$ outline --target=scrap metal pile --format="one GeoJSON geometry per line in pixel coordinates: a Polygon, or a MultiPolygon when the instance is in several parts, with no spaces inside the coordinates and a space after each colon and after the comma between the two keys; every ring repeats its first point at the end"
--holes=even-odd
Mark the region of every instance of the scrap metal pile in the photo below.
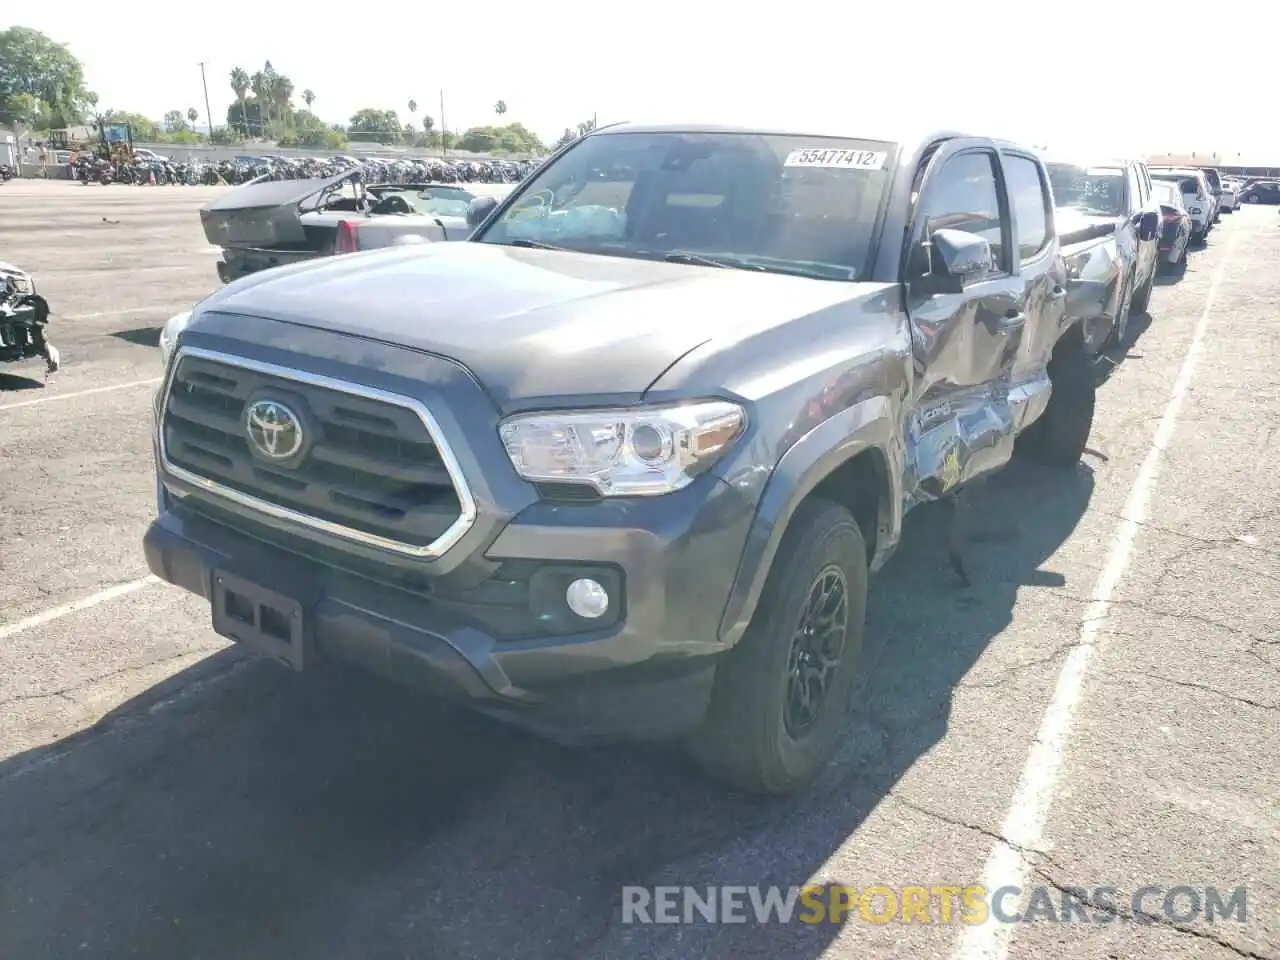
{"type": "Polygon", "coordinates": [[[8,263],[0,262],[0,362],[9,363],[38,358],[44,359],[47,372],[55,372],[59,365],[59,353],[44,336],[50,312],[47,300],[35,293],[34,282],[29,274],[8,263]]]}
{"type": "Polygon", "coordinates": [[[454,160],[438,158],[356,158],[348,156],[321,157],[245,156],[213,162],[197,160],[179,161],[142,151],[114,152],[108,157],[89,152],[81,153],[72,162],[75,177],[83,184],[180,185],[236,185],[260,179],[275,180],[323,179],[360,166],[364,182],[377,183],[515,183],[523,179],[537,163],[531,160],[454,160]]]}

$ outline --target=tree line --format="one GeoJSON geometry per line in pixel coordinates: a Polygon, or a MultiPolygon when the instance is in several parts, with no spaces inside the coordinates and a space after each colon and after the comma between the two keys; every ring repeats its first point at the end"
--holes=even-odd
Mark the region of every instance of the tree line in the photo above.
{"type": "MultiPolygon", "coordinates": [[[[133,111],[114,109],[99,110],[98,96],[88,88],[82,65],[66,46],[31,28],[15,27],[0,32],[0,125],[35,133],[86,124],[128,123],[136,141],[153,142],[233,144],[255,139],[272,140],[280,145],[338,150],[355,141],[483,153],[496,152],[539,154],[548,149],[534,133],[518,122],[474,126],[458,134],[437,129],[435,118],[420,112],[414,98],[406,100],[407,116],[402,118],[397,110],[371,107],[358,110],[343,124],[323,121],[312,109],[318,95],[307,87],[299,93],[291,79],[268,62],[252,73],[238,66],[229,71],[229,85],[235,96],[221,125],[206,117],[207,134],[196,129],[201,113],[193,106],[170,108],[159,121],[133,111]]],[[[505,100],[498,100],[492,109],[501,122],[509,111],[505,100]]],[[[592,125],[578,124],[579,133],[586,133],[592,125]]],[[[568,127],[564,136],[576,136],[568,127]]]]}

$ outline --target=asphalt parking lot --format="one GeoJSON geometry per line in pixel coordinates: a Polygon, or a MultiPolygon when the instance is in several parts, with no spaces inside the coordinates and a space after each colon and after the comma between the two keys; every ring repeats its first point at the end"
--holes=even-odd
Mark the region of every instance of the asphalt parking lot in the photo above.
{"type": "Polygon", "coordinates": [[[1226,215],[1183,273],[1163,278],[1127,355],[1101,360],[1098,414],[1086,462],[1072,475],[1015,464],[981,491],[967,591],[949,574],[938,512],[912,514],[901,551],[873,583],[863,684],[841,757],[808,793],[782,802],[732,797],[661,752],[563,749],[473,717],[438,711],[415,694],[334,670],[299,676],[248,658],[210,632],[207,608],[148,577],[139,542],[155,507],[148,413],[159,370],[158,327],[218,283],[196,212],[219,188],[131,188],[16,181],[0,188],[0,257],[31,271],[55,310],[50,333],[65,366],[46,386],[36,364],[0,378],[0,957],[315,958],[912,958],[1280,958],[1280,220],[1271,206],[1226,215]],[[845,924],[626,924],[621,915],[623,885],[802,884],[811,881],[854,885],[1117,887],[1112,922],[986,924],[869,922],[855,912],[845,924]],[[1130,895],[1142,887],[1247,890],[1246,918],[1130,919],[1130,895]]]}

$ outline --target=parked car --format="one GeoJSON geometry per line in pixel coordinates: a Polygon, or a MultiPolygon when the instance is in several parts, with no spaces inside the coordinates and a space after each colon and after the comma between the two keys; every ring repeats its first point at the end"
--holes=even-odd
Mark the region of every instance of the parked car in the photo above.
{"type": "Polygon", "coordinates": [[[300,669],[319,655],[348,660],[533,728],[586,736],[682,736],[707,769],[747,790],[788,792],[828,763],[843,728],[863,632],[868,576],[895,551],[905,513],[919,503],[956,496],[1015,454],[1072,469],[1089,439],[1096,381],[1079,328],[1065,323],[1066,281],[1046,169],[1031,150],[990,139],[945,134],[900,141],[717,128],[616,125],[575,140],[506,197],[472,200],[470,240],[362,253],[285,266],[222,288],[164,328],[166,375],[157,403],[158,516],[144,538],[150,569],[210,602],[216,631],[300,669]]]}
{"type": "Polygon", "coordinates": [[[1220,219],[1221,207],[1220,189],[1215,189],[1209,175],[1210,171],[1196,167],[1153,166],[1150,169],[1153,177],[1158,174],[1167,180],[1171,176],[1190,175],[1201,181],[1200,190],[1204,196],[1196,203],[1206,210],[1208,227],[1202,232],[1206,236],[1220,219]]]}
{"type": "Polygon", "coordinates": [[[466,189],[454,184],[364,184],[359,166],[327,178],[298,180],[255,179],[217,198],[199,212],[207,241],[223,250],[215,269],[225,283],[258,271],[318,257],[402,244],[465,239],[472,230],[465,217],[471,200],[481,191],[502,196],[511,189],[507,184],[468,184],[466,189]]]}
{"type": "Polygon", "coordinates": [[[1109,343],[1127,344],[1130,314],[1147,310],[1157,270],[1160,211],[1145,164],[1123,160],[1097,164],[1051,158],[1046,161],[1056,205],[1055,218],[1069,277],[1067,319],[1081,325],[1087,349],[1095,354],[1109,343]]]}
{"type": "Polygon", "coordinates": [[[1239,207],[1239,201],[1235,186],[1229,181],[1223,180],[1221,186],[1220,195],[1221,211],[1224,213],[1232,213],[1239,207]]]}
{"type": "Polygon", "coordinates": [[[1175,183],[1182,194],[1184,204],[1193,223],[1191,238],[1192,243],[1203,243],[1213,226],[1213,198],[1206,179],[1201,171],[1193,169],[1177,169],[1151,168],[1152,179],[1175,183]]]}
{"type": "Polygon", "coordinates": [[[1252,183],[1241,192],[1240,199],[1241,203],[1258,204],[1280,204],[1280,182],[1268,180],[1260,180],[1252,183]]]}
{"type": "Polygon", "coordinates": [[[1218,222],[1223,211],[1223,192],[1220,172],[1211,167],[1200,167],[1199,169],[1204,176],[1215,201],[1214,223],[1218,222]]]}
{"type": "Polygon", "coordinates": [[[1185,261],[1187,249],[1190,244],[1192,228],[1192,220],[1185,206],[1180,189],[1175,182],[1160,180],[1153,180],[1153,196],[1160,205],[1162,227],[1159,242],[1159,249],[1163,262],[1173,265],[1179,265],[1185,261]]]}

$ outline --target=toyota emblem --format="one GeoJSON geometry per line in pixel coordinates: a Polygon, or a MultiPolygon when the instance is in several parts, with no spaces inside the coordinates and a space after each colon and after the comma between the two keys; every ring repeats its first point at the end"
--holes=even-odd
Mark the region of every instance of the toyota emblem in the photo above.
{"type": "Polygon", "coordinates": [[[304,440],[301,420],[295,412],[282,403],[272,400],[258,400],[248,406],[245,416],[246,433],[253,448],[264,457],[280,461],[290,459],[301,450],[304,440]]]}

